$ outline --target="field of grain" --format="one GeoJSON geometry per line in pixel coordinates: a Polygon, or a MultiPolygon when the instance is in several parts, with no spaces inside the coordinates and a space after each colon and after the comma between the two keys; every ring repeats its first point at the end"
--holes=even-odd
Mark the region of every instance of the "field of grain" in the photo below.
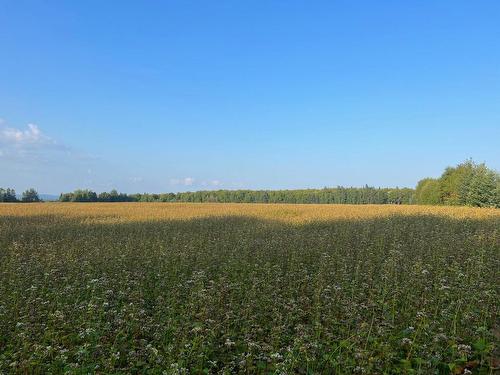
{"type": "Polygon", "coordinates": [[[213,373],[346,374],[357,373],[374,374],[493,373],[499,364],[500,236],[500,210],[457,207],[392,206],[126,203],[97,204],[45,203],[41,204],[0,204],[0,373],[135,373],[186,374],[213,373]]]}

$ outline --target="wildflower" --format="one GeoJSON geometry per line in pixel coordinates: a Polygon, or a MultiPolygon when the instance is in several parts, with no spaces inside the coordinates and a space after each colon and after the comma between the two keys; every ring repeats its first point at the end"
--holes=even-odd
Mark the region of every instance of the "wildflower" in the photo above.
{"type": "Polygon", "coordinates": [[[446,334],[440,333],[438,334],[434,337],[434,342],[445,341],[449,338],[445,335],[446,334]]]}
{"type": "Polygon", "coordinates": [[[401,342],[403,346],[408,346],[412,344],[412,340],[408,338],[406,338],[406,337],[402,339],[401,342]]]}
{"type": "Polygon", "coordinates": [[[155,356],[158,356],[159,352],[159,350],[154,347],[150,344],[148,344],[147,348],[152,351],[155,356]]]}
{"type": "Polygon", "coordinates": [[[270,357],[276,360],[281,360],[283,358],[281,354],[277,352],[272,354],[271,353],[270,357]]]}
{"type": "Polygon", "coordinates": [[[472,354],[471,353],[471,346],[462,344],[460,344],[459,346],[458,344],[457,350],[460,354],[464,356],[472,354]]]}

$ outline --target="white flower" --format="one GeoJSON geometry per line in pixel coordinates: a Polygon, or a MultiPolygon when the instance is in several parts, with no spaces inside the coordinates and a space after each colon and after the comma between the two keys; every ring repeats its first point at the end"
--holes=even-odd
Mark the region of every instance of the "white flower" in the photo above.
{"type": "Polygon", "coordinates": [[[278,353],[274,353],[270,355],[270,357],[277,360],[281,360],[283,358],[281,354],[277,352],[278,353]]]}
{"type": "Polygon", "coordinates": [[[191,332],[196,333],[202,331],[202,327],[199,326],[195,326],[191,331],[191,332]]]}
{"type": "Polygon", "coordinates": [[[408,338],[403,338],[401,342],[403,346],[404,345],[410,345],[412,344],[412,340],[408,338]]]}
{"type": "Polygon", "coordinates": [[[470,354],[472,349],[471,346],[462,344],[459,344],[457,348],[458,352],[463,355],[467,355],[470,354]]]}

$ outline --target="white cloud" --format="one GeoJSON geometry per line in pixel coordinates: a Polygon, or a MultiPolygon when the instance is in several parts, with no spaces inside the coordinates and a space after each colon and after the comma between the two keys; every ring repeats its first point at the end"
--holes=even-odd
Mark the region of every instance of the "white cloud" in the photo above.
{"type": "Polygon", "coordinates": [[[138,176],[136,177],[130,177],[129,180],[133,183],[139,183],[143,181],[144,180],[143,177],[138,176]]]}
{"type": "Polygon", "coordinates": [[[190,186],[197,185],[204,187],[220,187],[224,185],[220,180],[209,180],[197,181],[195,178],[191,177],[186,177],[184,178],[174,178],[170,179],[170,185],[186,186],[190,186]]]}
{"type": "Polygon", "coordinates": [[[221,181],[216,179],[212,180],[206,180],[200,181],[196,184],[197,181],[195,178],[191,177],[187,177],[183,178],[174,178],[170,179],[170,185],[187,186],[191,186],[195,185],[195,184],[204,187],[220,187],[224,185],[221,181]]]}
{"type": "Polygon", "coordinates": [[[190,177],[184,177],[186,178],[178,179],[176,178],[170,179],[170,183],[171,185],[175,185],[192,186],[195,182],[196,181],[194,178],[190,177]]]}
{"type": "Polygon", "coordinates": [[[31,162],[34,161],[46,161],[52,152],[65,152],[69,153],[69,148],[66,146],[57,142],[52,138],[43,133],[39,127],[35,124],[29,124],[23,129],[7,126],[3,120],[0,123],[0,146],[2,146],[2,152],[0,155],[2,159],[25,161],[31,162]]]}
{"type": "Polygon", "coordinates": [[[0,129],[0,142],[8,144],[14,144],[18,145],[27,144],[55,144],[55,141],[49,137],[43,134],[37,125],[33,124],[28,124],[25,130],[3,126],[0,129]]]}
{"type": "Polygon", "coordinates": [[[210,186],[213,187],[220,187],[224,184],[219,180],[213,180],[209,181],[203,181],[199,184],[204,187],[210,186]]]}
{"type": "Polygon", "coordinates": [[[189,186],[193,185],[193,184],[195,180],[195,179],[190,177],[186,177],[185,179],[184,177],[183,183],[185,186],[189,186]]]}
{"type": "Polygon", "coordinates": [[[21,126],[14,125],[0,120],[0,178],[10,182],[11,186],[17,184],[21,186],[34,186],[41,190],[56,192],[72,190],[76,188],[91,188],[95,190],[110,190],[107,182],[111,179],[124,182],[129,172],[125,172],[115,165],[111,165],[104,159],[60,142],[53,134],[49,134],[44,131],[44,127],[33,124],[28,124],[21,126]]]}

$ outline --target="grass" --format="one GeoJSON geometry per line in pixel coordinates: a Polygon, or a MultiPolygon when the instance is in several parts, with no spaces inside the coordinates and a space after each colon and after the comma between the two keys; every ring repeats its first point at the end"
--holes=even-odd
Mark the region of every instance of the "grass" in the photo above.
{"type": "Polygon", "coordinates": [[[141,373],[164,374],[233,373],[372,374],[493,373],[498,365],[499,322],[500,210],[486,209],[409,206],[268,205],[222,204],[71,204],[0,204],[0,373],[141,373]]]}

